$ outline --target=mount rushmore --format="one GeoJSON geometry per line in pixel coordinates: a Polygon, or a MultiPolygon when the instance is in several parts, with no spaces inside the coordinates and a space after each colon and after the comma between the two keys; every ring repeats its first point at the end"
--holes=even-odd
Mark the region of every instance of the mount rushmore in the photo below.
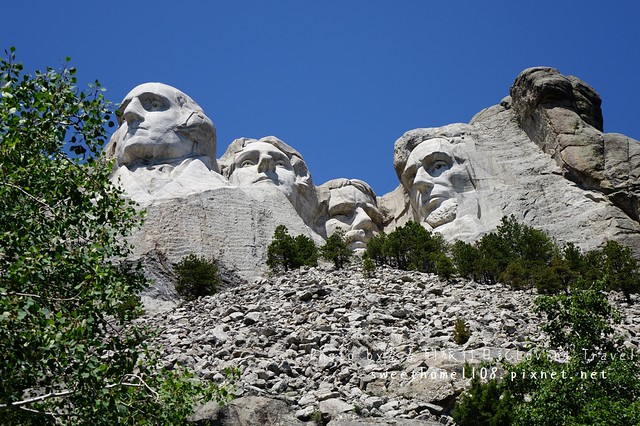
{"type": "Polygon", "coordinates": [[[639,174],[640,143],[622,134],[604,133],[600,96],[586,82],[548,67],[526,68],[515,80],[507,97],[476,114],[470,122],[409,130],[394,142],[393,166],[400,185],[389,194],[377,195],[367,183],[354,177],[338,177],[316,187],[302,154],[273,135],[257,139],[243,137],[232,141],[218,160],[215,155],[217,146],[215,125],[194,100],[180,90],[161,83],[145,83],[133,89],[121,103],[118,113],[119,126],[105,148],[106,156],[115,160],[112,180],[147,212],[144,225],[132,238],[136,259],[143,259],[152,278],[161,283],[170,275],[170,265],[191,253],[217,259],[225,274],[251,280],[265,270],[266,250],[276,226],[284,223],[293,235],[304,234],[320,244],[339,227],[345,229],[352,249],[361,251],[374,233],[389,232],[412,219],[451,241],[458,239],[470,242],[495,229],[504,216],[513,215],[520,221],[545,231],[561,243],[572,241],[586,251],[613,239],[630,246],[640,254],[639,174]]]}

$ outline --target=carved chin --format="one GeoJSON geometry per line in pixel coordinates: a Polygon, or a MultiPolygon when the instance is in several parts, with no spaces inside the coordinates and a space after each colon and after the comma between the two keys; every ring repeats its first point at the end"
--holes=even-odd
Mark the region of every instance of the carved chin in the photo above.
{"type": "Polygon", "coordinates": [[[440,206],[429,214],[426,218],[426,222],[433,228],[441,226],[454,220],[456,217],[458,205],[457,201],[454,199],[448,199],[443,202],[440,206]]]}

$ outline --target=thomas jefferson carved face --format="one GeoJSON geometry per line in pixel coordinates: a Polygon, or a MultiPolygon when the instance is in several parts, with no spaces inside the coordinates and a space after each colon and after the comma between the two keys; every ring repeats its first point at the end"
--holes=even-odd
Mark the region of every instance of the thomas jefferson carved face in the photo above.
{"type": "Polygon", "coordinates": [[[215,129],[211,121],[191,98],[173,87],[160,83],[147,83],[136,87],[125,97],[119,109],[119,118],[120,126],[112,138],[115,143],[115,154],[119,165],[154,164],[191,157],[208,157],[215,165],[215,129]]]}
{"type": "Polygon", "coordinates": [[[454,153],[454,149],[450,141],[444,138],[433,138],[419,144],[413,149],[408,158],[401,176],[402,183],[409,192],[411,204],[416,218],[422,222],[427,222],[433,229],[456,219],[461,194],[474,189],[469,173],[464,164],[465,160],[454,153]]]}
{"type": "Polygon", "coordinates": [[[296,176],[290,159],[285,153],[275,146],[267,142],[257,141],[249,143],[236,153],[233,159],[234,165],[234,169],[230,176],[231,183],[240,187],[245,187],[255,185],[274,185],[288,197],[291,197],[295,193],[296,180],[296,176]]]}
{"type": "Polygon", "coordinates": [[[327,236],[331,235],[339,228],[345,229],[349,246],[352,250],[359,249],[365,249],[370,238],[379,232],[383,222],[383,217],[377,206],[376,201],[372,193],[367,193],[364,186],[357,186],[348,181],[344,186],[331,189],[328,207],[329,218],[325,225],[327,236]]]}

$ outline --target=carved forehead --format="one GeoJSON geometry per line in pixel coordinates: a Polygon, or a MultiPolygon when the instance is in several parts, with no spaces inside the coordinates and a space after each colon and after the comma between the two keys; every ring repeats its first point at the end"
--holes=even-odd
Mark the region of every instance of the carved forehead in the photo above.
{"type": "Polygon", "coordinates": [[[235,153],[235,157],[237,158],[244,154],[254,152],[259,153],[263,153],[276,154],[279,156],[283,156],[288,158],[284,152],[274,145],[266,142],[258,141],[248,143],[241,149],[235,153]]]}
{"type": "Polygon", "coordinates": [[[331,196],[329,202],[329,207],[339,204],[346,203],[356,204],[361,203],[365,203],[376,204],[376,200],[357,187],[352,185],[348,185],[342,187],[331,189],[331,196]]]}
{"type": "Polygon", "coordinates": [[[407,132],[394,143],[394,168],[399,179],[400,179],[405,169],[409,157],[417,147],[431,140],[438,139],[443,139],[449,142],[450,148],[449,152],[455,158],[459,158],[466,159],[465,146],[467,142],[467,137],[473,139],[474,131],[473,126],[462,123],[456,123],[438,128],[425,128],[415,129],[407,132]]]}
{"type": "Polygon", "coordinates": [[[407,162],[407,166],[415,162],[419,162],[431,154],[438,153],[447,155],[453,159],[456,155],[454,146],[449,140],[442,138],[436,138],[432,139],[429,139],[417,145],[410,153],[407,162]]]}
{"type": "Polygon", "coordinates": [[[176,102],[179,98],[183,98],[185,102],[189,101],[193,102],[190,97],[174,87],[161,83],[144,83],[131,90],[125,97],[123,103],[143,94],[147,93],[151,93],[163,96],[167,98],[172,102],[176,102]]]}

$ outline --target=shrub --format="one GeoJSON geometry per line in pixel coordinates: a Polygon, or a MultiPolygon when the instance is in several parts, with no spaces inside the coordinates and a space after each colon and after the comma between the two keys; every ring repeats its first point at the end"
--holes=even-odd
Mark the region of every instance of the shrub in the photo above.
{"type": "Polygon", "coordinates": [[[466,343],[469,339],[471,335],[471,332],[465,321],[461,318],[457,318],[454,326],[454,330],[453,337],[456,344],[462,345],[466,343]]]}
{"type": "Polygon", "coordinates": [[[214,260],[208,260],[205,258],[190,254],[184,258],[174,267],[174,271],[177,277],[176,284],[176,290],[179,295],[187,300],[193,300],[197,298],[214,294],[217,290],[221,282],[217,265],[214,260]]]}

